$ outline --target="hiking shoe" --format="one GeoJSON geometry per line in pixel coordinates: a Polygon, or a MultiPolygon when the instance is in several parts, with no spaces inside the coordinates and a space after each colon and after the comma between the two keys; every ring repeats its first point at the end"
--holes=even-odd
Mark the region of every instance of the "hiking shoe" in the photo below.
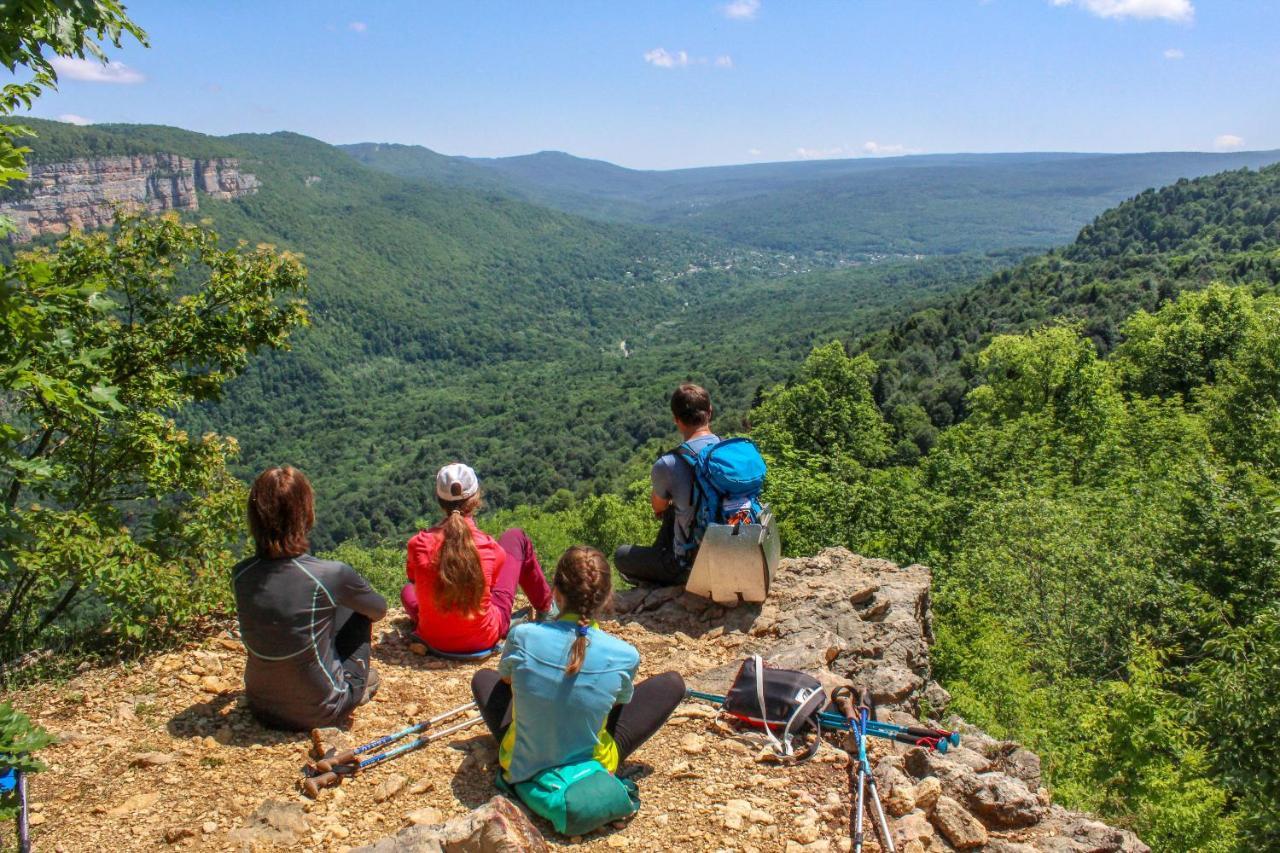
{"type": "Polygon", "coordinates": [[[380,687],[382,679],[380,675],[376,669],[370,667],[366,681],[363,696],[358,704],[361,705],[367,704],[374,696],[380,687]]]}

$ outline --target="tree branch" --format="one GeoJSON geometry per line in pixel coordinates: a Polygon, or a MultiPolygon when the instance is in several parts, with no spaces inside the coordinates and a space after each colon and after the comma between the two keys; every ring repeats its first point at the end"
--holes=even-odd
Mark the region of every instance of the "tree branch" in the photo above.
{"type": "Polygon", "coordinates": [[[29,640],[34,641],[70,604],[80,589],[80,582],[73,582],[55,606],[44,615],[34,631],[30,636],[29,640]]]}
{"type": "MultiPolygon", "coordinates": [[[[16,506],[21,493],[22,483],[21,477],[15,474],[9,486],[5,501],[6,509],[12,511],[16,506]]],[[[55,430],[54,426],[50,424],[44,431],[38,444],[27,457],[27,461],[33,460],[44,453],[47,448],[55,430]]]]}

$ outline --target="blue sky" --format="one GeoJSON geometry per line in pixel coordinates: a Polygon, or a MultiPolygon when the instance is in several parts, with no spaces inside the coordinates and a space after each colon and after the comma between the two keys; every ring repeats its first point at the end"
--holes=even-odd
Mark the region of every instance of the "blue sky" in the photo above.
{"type": "Polygon", "coordinates": [[[108,69],[64,65],[60,90],[40,100],[34,115],[72,120],[163,123],[215,134],[293,130],[331,142],[381,141],[420,144],[451,155],[497,156],[552,149],[644,168],[923,152],[1064,150],[1079,151],[1223,150],[1280,148],[1280,8],[1278,0],[950,0],[595,2],[326,2],[133,0],[128,11],[150,33],[151,48],[127,44],[108,69]]]}

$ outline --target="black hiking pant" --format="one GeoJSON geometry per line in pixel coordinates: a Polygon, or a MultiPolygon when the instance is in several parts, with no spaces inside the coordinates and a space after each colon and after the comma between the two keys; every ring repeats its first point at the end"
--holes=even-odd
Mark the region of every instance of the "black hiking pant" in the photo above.
{"type": "MultiPolygon", "coordinates": [[[[685,697],[686,689],[682,677],[674,671],[668,671],[644,680],[635,685],[634,694],[630,702],[614,706],[607,718],[605,729],[614,739],[618,752],[620,765],[640,746],[659,730],[685,697]]],[[[512,690],[510,685],[502,681],[496,670],[482,669],[474,674],[471,685],[473,694],[488,729],[500,744],[511,723],[512,690]]],[[[573,713],[572,709],[566,708],[564,713],[573,713]]]]}
{"type": "MultiPolygon", "coordinates": [[[[341,664],[348,686],[349,693],[354,697],[353,707],[360,702],[363,698],[370,671],[372,624],[371,620],[359,613],[348,611],[350,615],[346,619],[335,635],[334,646],[335,653],[341,664]]],[[[341,616],[345,608],[340,608],[337,615],[341,616]]]]}
{"type": "Polygon", "coordinates": [[[633,545],[620,545],[615,552],[614,562],[619,574],[632,583],[644,582],[664,586],[681,585],[688,579],[693,553],[685,561],[681,561],[674,552],[675,513],[669,506],[662,516],[662,521],[656,540],[652,546],[633,545]]]}

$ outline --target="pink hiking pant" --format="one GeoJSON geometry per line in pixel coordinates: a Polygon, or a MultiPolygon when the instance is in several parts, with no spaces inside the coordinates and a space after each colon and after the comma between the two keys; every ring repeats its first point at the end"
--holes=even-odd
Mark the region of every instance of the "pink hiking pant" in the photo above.
{"type": "MultiPolygon", "coordinates": [[[[505,636],[509,628],[517,586],[523,591],[537,611],[551,610],[552,593],[537,557],[533,544],[522,529],[512,528],[500,535],[497,541],[507,556],[495,577],[490,592],[490,608],[497,618],[500,638],[505,636]]],[[[418,601],[414,584],[408,583],[401,589],[401,601],[406,611],[416,625],[418,617],[418,601]]]]}

